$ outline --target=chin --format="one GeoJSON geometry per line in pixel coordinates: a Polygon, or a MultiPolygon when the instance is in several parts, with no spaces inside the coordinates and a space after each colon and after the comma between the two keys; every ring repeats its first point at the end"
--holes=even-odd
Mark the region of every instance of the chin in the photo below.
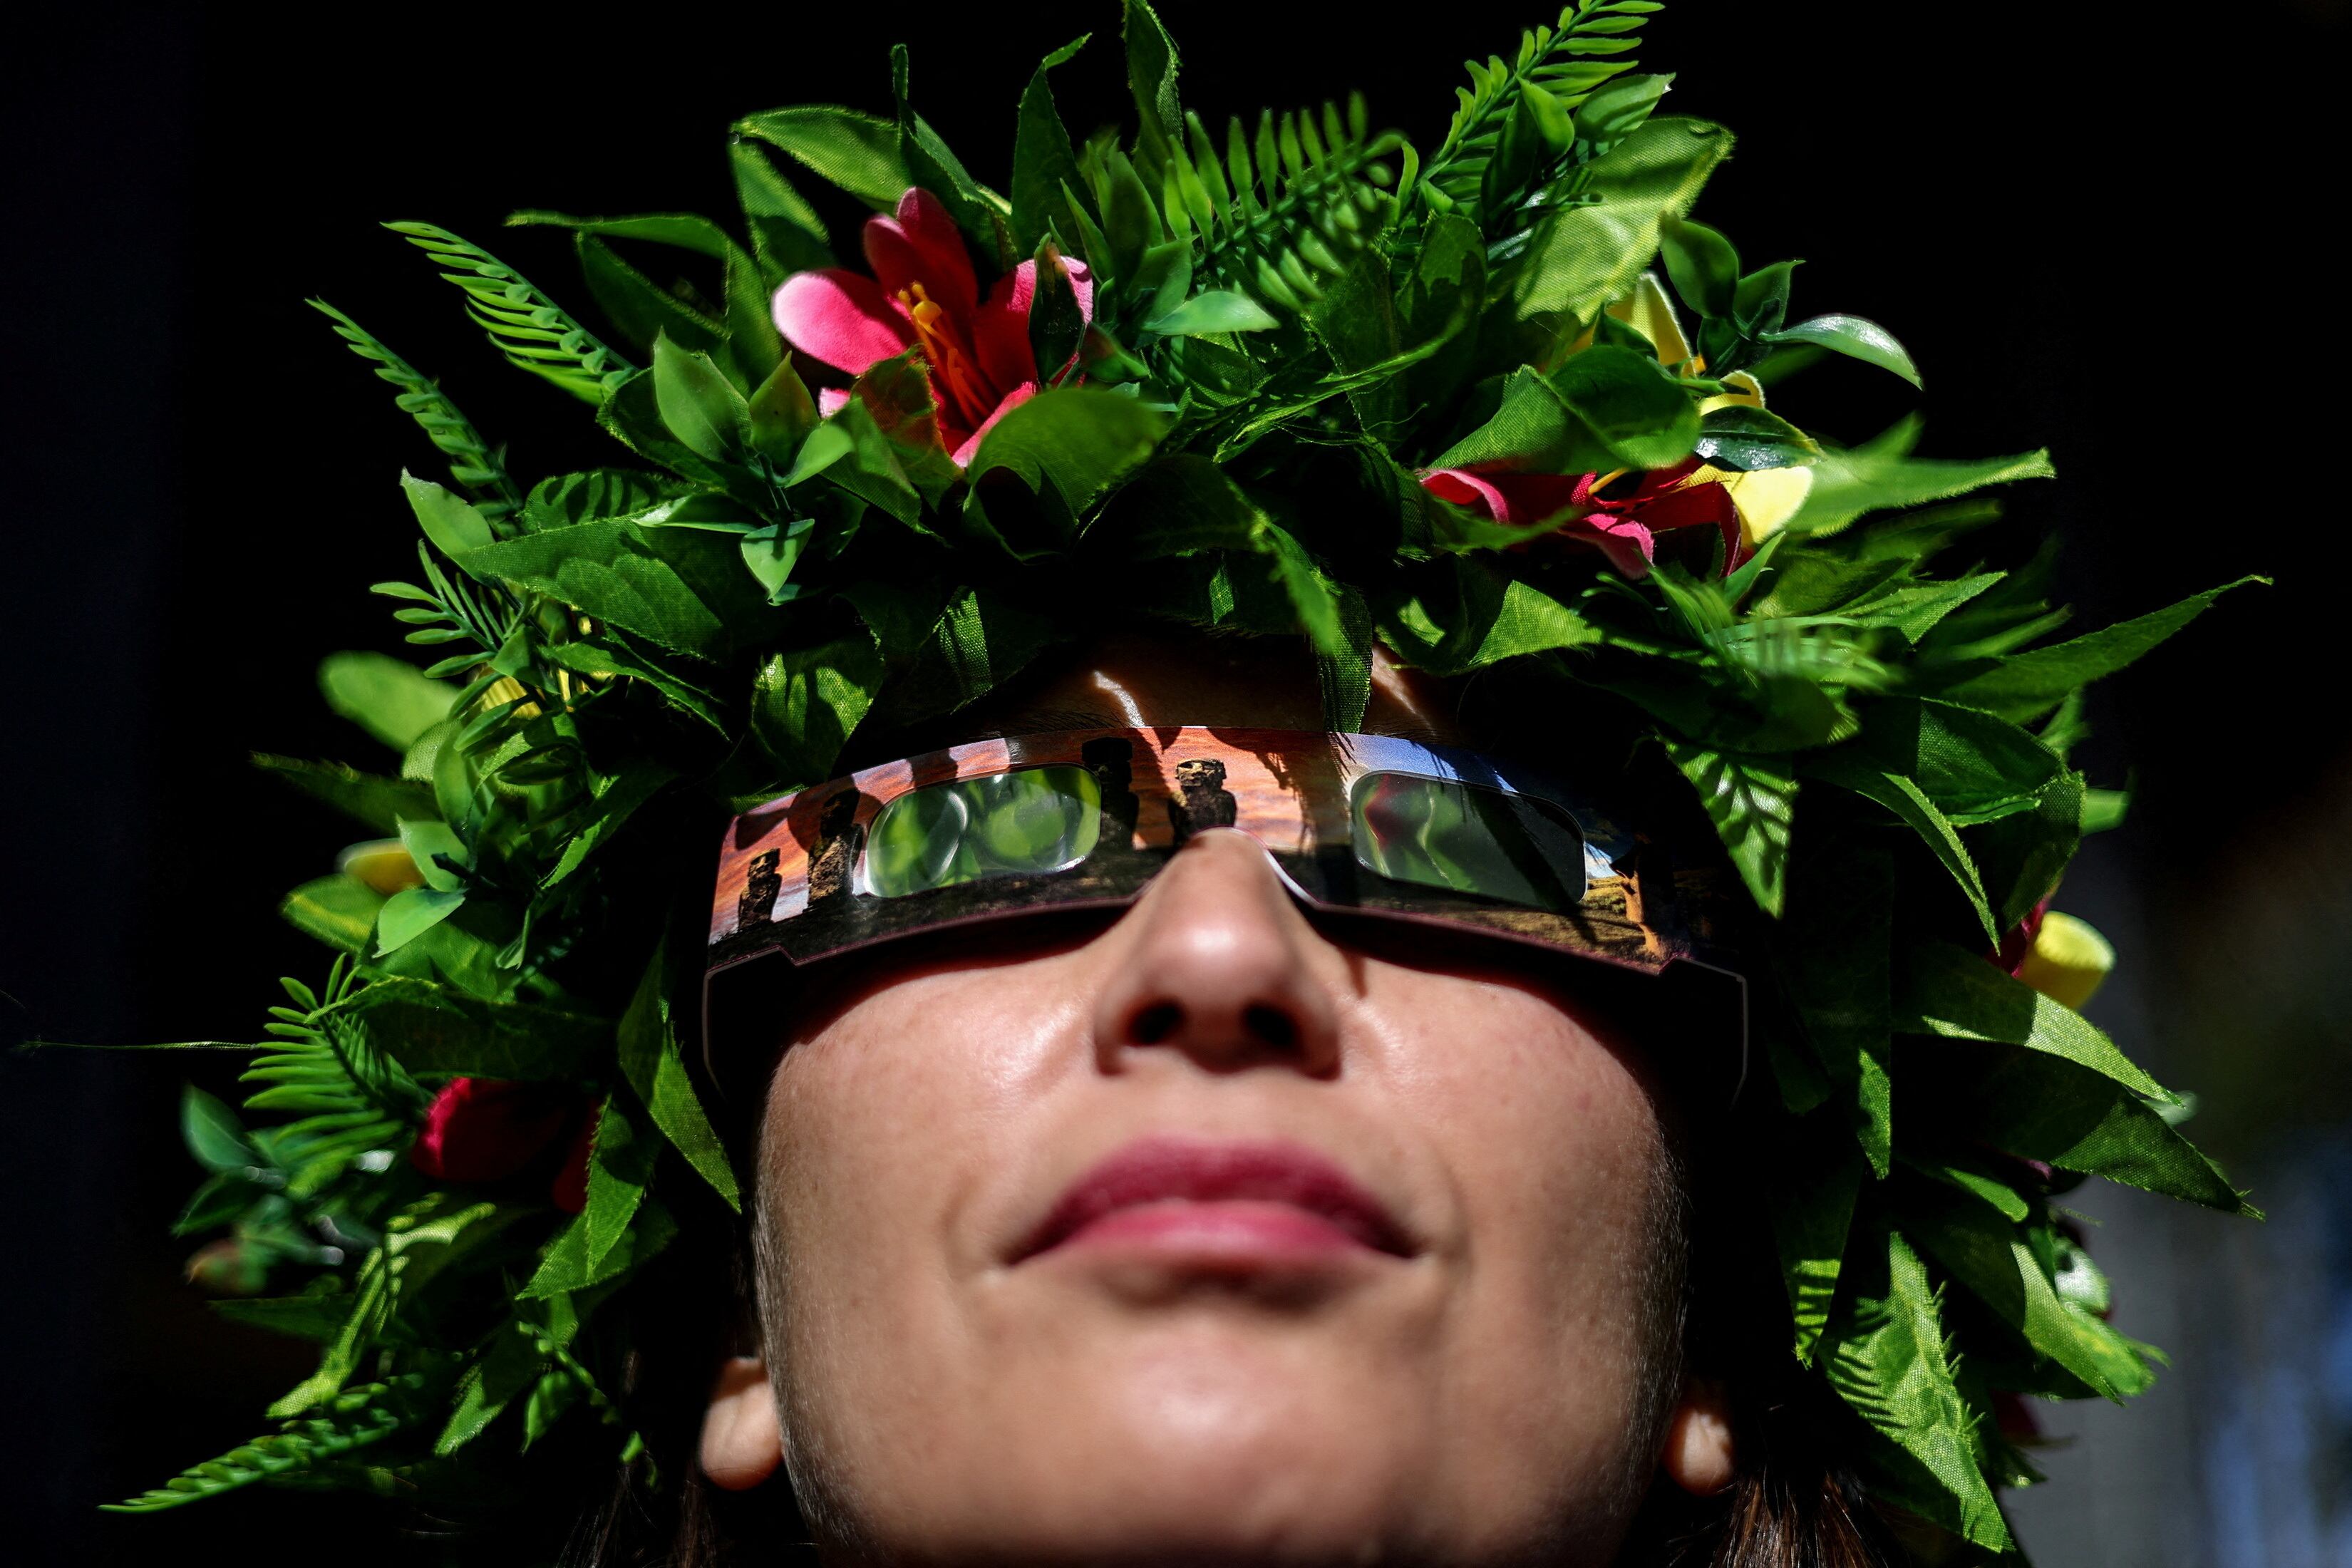
{"type": "Polygon", "coordinates": [[[1376,1373],[1323,1337],[1275,1333],[1211,1319],[1124,1336],[1124,1343],[1068,1346],[1045,1377],[1005,1379],[992,1407],[948,1415],[932,1437],[931,1465],[859,1477],[861,1560],[1031,1565],[1279,1564],[1284,1565],[1442,1564],[1448,1568],[1561,1562],[1558,1517],[1519,1517],[1491,1495],[1448,1498],[1441,1458],[1427,1443],[1436,1427],[1410,1366],[1376,1373]],[[968,1465],[938,1465],[949,1448],[981,1457],[968,1465]]]}

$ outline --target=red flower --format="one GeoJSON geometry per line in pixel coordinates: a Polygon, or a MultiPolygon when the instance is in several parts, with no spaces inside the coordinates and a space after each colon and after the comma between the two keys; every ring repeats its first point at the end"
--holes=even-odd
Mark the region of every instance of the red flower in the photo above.
{"type": "Polygon", "coordinates": [[[437,1093],[410,1153],[411,1163],[431,1178],[455,1183],[474,1184],[499,1181],[520,1172],[551,1142],[576,1108],[565,1097],[540,1085],[458,1077],[437,1093]]]}
{"type": "Polygon", "coordinates": [[[586,1202],[589,1166],[596,1131],[601,1119],[601,1110],[593,1110],[582,1119],[563,1163],[555,1177],[551,1189],[551,1198],[557,1207],[567,1213],[576,1215],[583,1212],[586,1202]]]}
{"type": "Polygon", "coordinates": [[[1988,957],[2012,977],[2020,977],[2033,952],[2036,941],[2049,910],[2051,900],[2046,895],[1988,957]]]}
{"type": "MultiPolygon", "coordinates": [[[[786,279],[772,299],[773,315],[781,333],[794,348],[854,376],[911,348],[919,348],[928,366],[942,442],[959,465],[968,463],[982,435],[1003,414],[1039,391],[1041,379],[1029,340],[1029,316],[1035,288],[1036,262],[1026,260],[998,280],[983,301],[961,237],[943,205],[927,191],[910,187],[900,199],[895,217],[877,216],[866,222],[862,241],[873,279],[840,268],[797,273],[786,279]]],[[[1083,261],[1064,260],[1083,318],[1091,321],[1092,279],[1083,261]]],[[[840,408],[847,395],[833,389],[820,398],[827,415],[840,408]]]]}
{"type": "Polygon", "coordinates": [[[1675,467],[1644,473],[1630,491],[1612,496],[1602,493],[1619,476],[1476,472],[1463,468],[1437,469],[1423,476],[1422,484],[1432,493],[1508,527],[1532,527],[1558,518],[1556,535],[1597,547],[1622,574],[1635,580],[1646,575],[1654,558],[1657,533],[1696,526],[1715,526],[1724,538],[1727,574],[1746,557],[1738,515],[1727,489],[1718,481],[1686,482],[1698,465],[1696,458],[1675,467]]]}

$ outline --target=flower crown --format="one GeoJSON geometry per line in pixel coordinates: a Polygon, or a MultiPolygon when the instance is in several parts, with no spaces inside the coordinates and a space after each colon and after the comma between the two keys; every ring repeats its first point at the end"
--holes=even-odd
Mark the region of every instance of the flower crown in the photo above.
{"type": "Polygon", "coordinates": [[[2063,642],[2040,568],[1993,570],[1966,553],[1991,506],[1954,497],[2051,471],[2042,455],[1956,462],[1913,456],[1914,424],[1842,447],[1783,417],[1782,378],[1829,353],[1919,379],[1888,331],[1849,314],[1791,318],[1792,261],[1746,268],[1729,238],[1685,216],[1733,141],[1720,126],[1661,111],[1670,79],[1633,68],[1649,0],[1577,0],[1470,76],[1434,148],[1372,130],[1362,100],[1211,126],[1178,102],[1176,47],[1145,0],[1126,0],[1134,133],[1068,134],[1051,84],[1086,39],[1046,57],[1021,93],[1008,195],[981,185],[911,105],[902,47],[890,115],[803,105],[740,121],[730,149],[742,218],[515,216],[569,231],[611,344],[488,251],[430,224],[401,223],[509,361],[588,404],[617,446],[614,466],[523,482],[436,384],[339,310],[317,302],[446,460],[446,481],[403,476],[422,534],[417,581],[377,584],[433,664],[339,654],[320,672],[326,700],[400,759],[389,773],[265,755],[259,764],[375,831],[283,908],[335,954],[321,986],[289,979],[246,1075],[254,1125],[192,1089],[184,1130],[209,1178],[179,1222],[226,1315],[320,1342],[318,1370],[270,1408],[279,1427],[121,1507],[153,1510],[263,1481],[420,1487],[572,1422],[643,1468],[638,1395],[625,1378],[631,1285],[685,1225],[721,1224],[740,1188],[679,1047],[697,989],[706,829],[715,812],[826,779],[852,731],[951,712],[1105,615],[1308,639],[1332,730],[1360,727],[1372,643],[1444,678],[1508,663],[1626,716],[1689,784],[1768,931],[1751,984],[1760,1060],[1736,1139],[1767,1206],[1785,1281],[1784,1352],[1843,1399],[1853,1462],[1875,1498],[1987,1555],[2014,1551],[1995,1489],[2037,1479],[1998,1416],[2019,1397],[2128,1396],[2148,1386],[2155,1352],[2108,1325],[2105,1286],[2052,1200],[2085,1174],[2244,1213],[2232,1185],[2174,1129],[2182,1107],[2075,1011],[2110,960],[2095,931],[2045,909],[2080,836],[2118,821],[2125,803],[2069,767],[2084,689],[2182,627],[2222,590],[2063,642]],[[840,267],[803,176],[865,203],[861,266],[840,267]],[[638,263],[663,252],[701,279],[666,287],[638,263]]]}

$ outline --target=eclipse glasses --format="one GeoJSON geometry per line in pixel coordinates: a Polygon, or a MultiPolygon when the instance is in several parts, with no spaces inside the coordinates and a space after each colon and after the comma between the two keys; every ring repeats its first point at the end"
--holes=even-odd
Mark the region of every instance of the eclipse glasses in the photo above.
{"type": "Polygon", "coordinates": [[[722,848],[709,931],[709,968],[713,974],[773,953],[801,963],[905,935],[1043,910],[1128,904],[1194,832],[1233,827],[1255,838],[1304,905],[1455,927],[1654,973],[1683,962],[1720,968],[1725,921],[1720,880],[1709,867],[1675,867],[1662,847],[1636,839],[1590,801],[1524,770],[1464,750],[1369,734],[1192,727],[1075,730],[976,742],[868,769],[779,798],[734,819],[722,848]]]}

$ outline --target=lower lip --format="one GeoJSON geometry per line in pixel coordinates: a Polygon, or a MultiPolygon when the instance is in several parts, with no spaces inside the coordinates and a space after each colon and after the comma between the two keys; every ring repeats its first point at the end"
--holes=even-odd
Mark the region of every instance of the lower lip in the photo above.
{"type": "Polygon", "coordinates": [[[1089,1222],[1048,1250],[1052,1252],[1120,1252],[1214,1266],[1258,1267],[1328,1261],[1347,1255],[1377,1255],[1375,1250],[1336,1223],[1293,1205],[1264,1201],[1236,1200],[1210,1201],[1170,1200],[1119,1208],[1089,1222]]]}

